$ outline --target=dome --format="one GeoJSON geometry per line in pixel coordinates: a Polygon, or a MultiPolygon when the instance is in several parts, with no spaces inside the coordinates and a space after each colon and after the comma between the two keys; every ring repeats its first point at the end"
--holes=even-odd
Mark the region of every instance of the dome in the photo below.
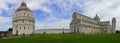
{"type": "Polygon", "coordinates": [[[98,15],[96,14],[95,18],[93,19],[96,20],[98,22],[100,22],[100,19],[98,15]]]}
{"type": "Polygon", "coordinates": [[[25,2],[22,2],[21,5],[16,11],[20,11],[23,10],[27,11],[31,11],[27,6],[25,2]]]}
{"type": "Polygon", "coordinates": [[[27,6],[25,2],[23,1],[21,4],[21,6],[25,6],[26,7],[27,6]]]}

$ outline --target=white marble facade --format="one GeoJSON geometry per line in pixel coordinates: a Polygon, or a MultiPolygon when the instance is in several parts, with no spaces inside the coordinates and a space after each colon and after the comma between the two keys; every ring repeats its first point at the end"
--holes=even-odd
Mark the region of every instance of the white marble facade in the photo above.
{"type": "Polygon", "coordinates": [[[36,29],[35,34],[45,34],[43,33],[48,34],[63,34],[63,32],[66,33],[71,33],[70,29],[39,29],[41,30],[37,30],[36,29]]]}
{"type": "Polygon", "coordinates": [[[13,32],[12,30],[13,35],[20,35],[33,34],[35,29],[35,20],[33,12],[28,8],[25,2],[22,2],[20,7],[16,10],[14,14],[12,24],[13,24],[12,28],[13,26],[13,32]]]}
{"type": "Polygon", "coordinates": [[[91,18],[87,16],[80,14],[76,12],[74,12],[72,16],[72,20],[70,24],[70,28],[72,33],[76,33],[87,34],[92,34],[105,33],[115,33],[116,23],[116,19],[114,18],[113,17],[112,22],[110,26],[110,21],[105,21],[101,22],[99,17],[96,15],[95,18],[91,18]]]}

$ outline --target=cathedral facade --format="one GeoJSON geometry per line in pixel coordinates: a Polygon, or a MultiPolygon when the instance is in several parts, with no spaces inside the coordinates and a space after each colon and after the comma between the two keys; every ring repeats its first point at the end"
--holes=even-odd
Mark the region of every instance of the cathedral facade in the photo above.
{"type": "Polygon", "coordinates": [[[28,8],[25,2],[22,2],[20,7],[15,11],[13,18],[12,25],[13,23],[12,29],[13,27],[12,34],[15,35],[20,35],[33,34],[35,30],[35,20],[33,12],[28,8]]]}
{"type": "Polygon", "coordinates": [[[116,18],[112,18],[112,22],[110,26],[110,21],[100,21],[100,19],[97,14],[94,18],[91,18],[87,16],[80,14],[76,12],[74,12],[72,16],[72,20],[70,24],[70,28],[72,33],[76,33],[85,34],[93,34],[106,33],[115,33],[116,23],[116,18]]]}

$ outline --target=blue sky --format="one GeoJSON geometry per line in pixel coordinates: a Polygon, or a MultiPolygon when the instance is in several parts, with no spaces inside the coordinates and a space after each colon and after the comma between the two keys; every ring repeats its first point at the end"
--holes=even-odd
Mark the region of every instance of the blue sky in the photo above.
{"type": "MultiPolygon", "coordinates": [[[[72,18],[71,17],[73,13],[73,12],[77,12],[84,15],[88,16],[92,18],[97,14],[98,14],[98,15],[101,19],[101,21],[111,21],[113,17],[116,17],[117,21],[117,28],[116,28],[117,30],[120,29],[120,25],[119,27],[120,23],[120,0],[24,0],[27,4],[27,5],[34,13],[36,21],[35,28],[38,29],[60,29],[64,28],[69,29],[69,25],[71,21],[72,18]]],[[[22,1],[23,0],[0,0],[0,31],[4,31],[6,30],[10,27],[12,27],[12,18],[15,11],[20,5],[22,1]]]]}

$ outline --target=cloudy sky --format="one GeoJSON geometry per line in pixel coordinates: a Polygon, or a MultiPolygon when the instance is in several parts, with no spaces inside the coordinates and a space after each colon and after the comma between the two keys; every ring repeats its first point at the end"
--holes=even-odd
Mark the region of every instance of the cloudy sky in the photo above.
{"type": "MultiPolygon", "coordinates": [[[[98,15],[101,19],[103,21],[111,21],[113,17],[116,17],[117,21],[117,30],[119,29],[120,31],[120,25],[119,27],[120,23],[120,0],[24,0],[27,4],[27,5],[34,13],[36,21],[35,28],[38,29],[53,29],[60,28],[58,29],[64,28],[68,29],[72,18],[71,17],[73,13],[73,12],[77,12],[84,15],[88,16],[92,18],[93,18],[97,13],[98,15]]],[[[0,31],[6,30],[10,27],[12,27],[12,18],[15,11],[20,5],[22,1],[23,0],[0,0],[0,31]]]]}

